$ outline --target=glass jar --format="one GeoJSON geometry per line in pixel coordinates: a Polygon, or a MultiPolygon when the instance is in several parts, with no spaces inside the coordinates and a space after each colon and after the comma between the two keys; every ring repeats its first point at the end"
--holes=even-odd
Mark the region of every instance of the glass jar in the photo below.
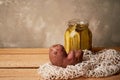
{"type": "Polygon", "coordinates": [[[73,19],[75,20],[70,20],[68,23],[68,27],[66,31],[64,36],[65,48],[67,53],[72,50],[77,50],[82,49],[82,50],[86,49],[90,50],[92,47],[92,34],[89,28],[87,27],[89,26],[88,21],[84,20],[83,20],[73,19]]]}

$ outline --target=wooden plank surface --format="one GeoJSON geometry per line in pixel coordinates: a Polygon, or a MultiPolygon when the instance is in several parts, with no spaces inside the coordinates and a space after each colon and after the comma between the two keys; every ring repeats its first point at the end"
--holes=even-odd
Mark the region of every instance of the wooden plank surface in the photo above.
{"type": "MultiPolygon", "coordinates": [[[[42,80],[39,74],[38,73],[38,69],[0,69],[0,80],[42,80]]],[[[118,80],[120,80],[120,73],[119,75],[109,76],[111,77],[99,78],[87,78],[81,77],[77,79],[72,79],[75,80],[115,80],[113,79],[118,80]]]]}
{"type": "Polygon", "coordinates": [[[0,55],[0,67],[40,67],[38,66],[47,62],[49,62],[48,54],[33,55],[29,55],[28,54],[26,55],[22,55],[24,54],[20,55],[19,55],[15,54],[17,55],[0,55]]]}
{"type": "Polygon", "coordinates": [[[24,67],[22,68],[27,67],[40,67],[38,66],[47,62],[49,62],[48,53],[48,49],[46,48],[4,48],[2,49],[1,47],[0,52],[0,68],[5,68],[9,67],[7,68],[14,67],[21,67],[19,68],[24,67]]]}
{"type": "MultiPolygon", "coordinates": [[[[13,67],[40,67],[38,66],[47,62],[49,62],[48,49],[46,48],[22,48],[24,49],[16,48],[6,48],[8,49],[4,48],[6,49],[0,49],[0,68],[3,68],[10,67],[8,68],[13,67]]],[[[94,53],[95,52],[98,51],[102,49],[105,49],[103,48],[93,48],[94,53]]],[[[114,48],[118,50],[120,49],[120,48],[114,48]]]]}
{"type": "MultiPolygon", "coordinates": [[[[0,48],[0,55],[17,55],[15,54],[19,55],[24,54],[25,55],[26,54],[33,55],[36,54],[34,55],[39,54],[37,55],[41,54],[45,53],[43,54],[47,53],[48,54],[49,49],[47,48],[0,48]]],[[[91,50],[94,52],[104,49],[115,49],[120,51],[120,47],[95,47],[91,50]]]]}
{"type": "Polygon", "coordinates": [[[0,77],[38,77],[37,69],[0,69],[0,77]],[[12,73],[12,74],[11,75],[11,73],[12,73]]]}
{"type": "MultiPolygon", "coordinates": [[[[1,48],[0,51],[0,80],[43,80],[40,77],[40,75],[38,75],[37,71],[40,64],[43,64],[49,61],[48,54],[48,49],[46,48],[22,48],[24,49],[20,48],[1,48]]],[[[77,79],[72,79],[75,80],[115,80],[113,79],[118,80],[120,80],[120,74],[118,74],[116,75],[104,78],[85,78],[81,77],[77,79]]],[[[101,48],[93,48],[94,53],[95,52],[98,51],[102,49],[105,49],[100,47],[101,48]]],[[[120,51],[120,47],[116,47],[116,49],[114,46],[114,50],[115,49],[120,51]]]]}
{"type": "Polygon", "coordinates": [[[37,54],[42,54],[40,53],[44,54],[42,53],[48,53],[49,49],[47,48],[0,48],[0,55],[10,55],[8,54],[12,55],[16,54],[18,55],[25,54],[23,55],[28,54],[30,55],[31,53],[32,55],[37,54]]]}

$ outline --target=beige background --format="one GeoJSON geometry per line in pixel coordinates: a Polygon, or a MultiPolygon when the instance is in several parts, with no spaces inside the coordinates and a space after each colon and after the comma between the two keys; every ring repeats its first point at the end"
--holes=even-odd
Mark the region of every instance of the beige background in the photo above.
{"type": "Polygon", "coordinates": [[[64,33],[67,27],[67,24],[68,20],[75,18],[86,19],[90,20],[89,21],[89,27],[91,30],[93,34],[93,46],[106,46],[104,47],[113,46],[120,46],[120,0],[0,0],[0,47],[49,47],[52,45],[57,43],[64,44],[64,33]]]}

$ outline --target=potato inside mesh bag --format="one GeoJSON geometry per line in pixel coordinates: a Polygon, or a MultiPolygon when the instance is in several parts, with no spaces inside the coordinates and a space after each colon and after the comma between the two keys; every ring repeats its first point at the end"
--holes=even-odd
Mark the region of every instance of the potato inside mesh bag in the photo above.
{"type": "Polygon", "coordinates": [[[83,57],[83,61],[80,63],[75,64],[77,65],[69,65],[65,68],[60,67],[52,65],[51,63],[47,63],[42,65],[41,64],[38,71],[41,77],[45,80],[51,80],[64,79],[68,80],[66,79],[71,79],[76,78],[81,76],[88,77],[104,77],[112,75],[117,73],[120,72],[120,52],[113,49],[107,49],[100,51],[95,54],[88,50],[83,50],[84,54],[83,57]]]}

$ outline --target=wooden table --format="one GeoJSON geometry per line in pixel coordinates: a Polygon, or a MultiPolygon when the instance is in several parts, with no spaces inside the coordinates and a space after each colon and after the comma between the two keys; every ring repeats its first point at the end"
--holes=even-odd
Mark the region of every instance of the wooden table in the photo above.
{"type": "MultiPolygon", "coordinates": [[[[0,51],[0,80],[42,80],[40,76],[37,72],[39,67],[39,65],[43,64],[49,61],[48,54],[48,49],[44,48],[1,48],[0,51]]],[[[76,80],[120,80],[120,74],[118,74],[116,75],[104,78],[85,78],[81,77],[78,79],[73,79],[76,80]]],[[[93,48],[93,51],[98,51],[104,48],[93,48]]],[[[120,50],[120,48],[116,48],[114,49],[120,50]]]]}

